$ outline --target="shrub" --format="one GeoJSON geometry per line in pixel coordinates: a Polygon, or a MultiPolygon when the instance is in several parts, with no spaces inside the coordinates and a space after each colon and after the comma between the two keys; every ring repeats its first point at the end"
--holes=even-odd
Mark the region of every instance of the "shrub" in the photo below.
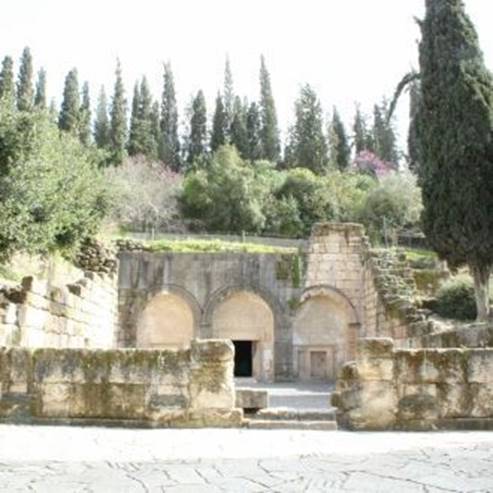
{"type": "Polygon", "coordinates": [[[477,313],[474,290],[471,279],[464,277],[456,277],[444,283],[437,293],[436,313],[445,318],[450,318],[460,320],[475,320],[477,313]]]}

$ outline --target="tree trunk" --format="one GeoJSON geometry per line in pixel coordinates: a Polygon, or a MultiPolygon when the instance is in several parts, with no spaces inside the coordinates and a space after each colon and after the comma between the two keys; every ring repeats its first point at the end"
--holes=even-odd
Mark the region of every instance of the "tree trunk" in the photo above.
{"type": "Polygon", "coordinates": [[[491,271],[491,266],[474,266],[470,265],[470,270],[474,280],[474,286],[477,310],[477,321],[482,322],[488,321],[490,313],[489,283],[491,271]]]}

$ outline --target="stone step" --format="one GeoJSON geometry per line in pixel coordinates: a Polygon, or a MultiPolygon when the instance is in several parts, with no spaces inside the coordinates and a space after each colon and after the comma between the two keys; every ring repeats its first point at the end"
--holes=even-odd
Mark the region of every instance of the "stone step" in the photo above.
{"type": "Polygon", "coordinates": [[[280,420],[276,419],[272,420],[262,419],[252,419],[247,421],[247,427],[251,429],[267,429],[276,430],[280,429],[303,430],[326,431],[337,431],[337,424],[335,420],[327,420],[323,421],[319,420],[311,421],[289,420],[280,420]]]}
{"type": "Polygon", "coordinates": [[[320,409],[301,409],[279,408],[267,408],[259,411],[252,416],[251,417],[252,420],[283,421],[299,421],[303,422],[305,421],[309,422],[320,421],[334,421],[336,418],[336,408],[320,409]]]}

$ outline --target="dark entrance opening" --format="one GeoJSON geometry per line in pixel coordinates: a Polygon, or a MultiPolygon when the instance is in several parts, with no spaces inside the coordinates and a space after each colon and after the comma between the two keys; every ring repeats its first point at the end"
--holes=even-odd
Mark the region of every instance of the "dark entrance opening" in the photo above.
{"type": "Polygon", "coordinates": [[[253,356],[252,347],[253,346],[252,341],[233,341],[235,349],[234,377],[252,377],[252,360],[253,356]]]}

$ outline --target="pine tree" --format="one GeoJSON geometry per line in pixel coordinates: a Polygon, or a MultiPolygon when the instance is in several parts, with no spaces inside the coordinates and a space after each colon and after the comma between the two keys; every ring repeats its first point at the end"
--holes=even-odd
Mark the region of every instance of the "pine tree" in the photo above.
{"type": "Polygon", "coordinates": [[[353,127],[353,142],[356,155],[365,150],[369,150],[368,147],[368,143],[369,133],[367,128],[367,124],[364,116],[361,111],[360,107],[358,104],[356,111],[353,127]]]}
{"type": "Polygon", "coordinates": [[[77,69],[73,68],[66,76],[61,109],[59,116],[58,124],[60,129],[69,132],[77,133],[79,128],[80,108],[80,101],[78,77],[77,69]]]}
{"type": "Polygon", "coordinates": [[[242,103],[241,98],[236,95],[233,108],[233,118],[230,129],[230,143],[235,146],[243,159],[248,159],[249,153],[249,146],[247,126],[247,116],[244,105],[242,103]]]}
{"type": "Polygon", "coordinates": [[[493,260],[493,79],[485,64],[474,25],[466,13],[463,0],[427,0],[425,20],[421,22],[420,65],[421,95],[418,116],[418,135],[420,162],[420,178],[423,194],[423,226],[428,242],[453,268],[467,263],[474,279],[478,319],[486,322],[490,311],[488,289],[493,260]]]}
{"type": "Polygon", "coordinates": [[[262,158],[277,163],[280,156],[280,145],[276,109],[271,86],[270,75],[266,67],[264,56],[261,56],[260,81],[260,108],[261,130],[262,154],[262,158]]]}
{"type": "Polygon", "coordinates": [[[22,55],[17,84],[17,106],[20,111],[30,111],[33,106],[34,87],[33,86],[33,63],[30,50],[27,46],[23,51],[22,55]]]}
{"type": "Polygon", "coordinates": [[[252,102],[249,107],[247,113],[246,125],[248,144],[248,148],[247,159],[253,162],[261,159],[262,155],[261,126],[260,114],[258,105],[256,102],[252,102]]]}
{"type": "Polygon", "coordinates": [[[173,170],[178,171],[181,165],[180,146],[178,131],[178,113],[173,75],[171,65],[168,63],[164,65],[164,83],[161,107],[161,139],[159,152],[160,158],[166,165],[170,166],[173,170]]]}
{"type": "Polygon", "coordinates": [[[419,164],[420,160],[419,155],[419,148],[417,139],[418,129],[417,127],[418,123],[417,117],[420,103],[421,96],[420,94],[421,90],[419,81],[417,79],[411,83],[409,91],[410,100],[409,117],[409,126],[407,142],[408,152],[409,169],[415,173],[419,173],[419,164]]]}
{"type": "Polygon", "coordinates": [[[110,144],[109,128],[110,129],[108,113],[108,104],[104,86],[101,86],[96,112],[96,116],[94,124],[94,139],[98,147],[102,149],[108,149],[110,144]]]}
{"type": "Polygon", "coordinates": [[[328,164],[327,145],[323,130],[323,122],[321,104],[314,90],[307,84],[301,88],[300,95],[295,104],[296,120],[289,139],[288,148],[289,150],[286,164],[291,167],[305,167],[311,170],[315,173],[321,174],[327,171],[328,164]]]}
{"type": "Polygon", "coordinates": [[[234,104],[235,98],[234,91],[234,87],[232,74],[229,57],[227,57],[225,62],[224,81],[224,87],[223,91],[224,97],[224,108],[226,120],[225,122],[226,140],[229,142],[231,139],[231,128],[235,114],[234,111],[234,104]]]}
{"type": "Polygon", "coordinates": [[[140,96],[140,90],[139,83],[135,81],[132,103],[131,112],[129,133],[129,137],[127,149],[130,156],[137,155],[140,151],[140,142],[139,142],[141,130],[140,129],[140,109],[141,105],[140,96]]]}
{"type": "Polygon", "coordinates": [[[90,95],[89,84],[86,80],[83,85],[82,92],[82,102],[80,107],[79,126],[79,137],[81,141],[85,145],[89,145],[91,141],[91,108],[90,95]]]}
{"type": "Polygon", "coordinates": [[[343,122],[342,121],[336,108],[334,107],[331,125],[330,124],[329,134],[330,160],[334,168],[344,171],[349,168],[351,151],[343,122]]]}
{"type": "Polygon", "coordinates": [[[15,100],[14,68],[13,60],[10,56],[6,56],[2,62],[2,68],[0,74],[0,99],[5,101],[12,105],[14,104],[15,100]]]}
{"type": "Polygon", "coordinates": [[[226,115],[225,111],[222,97],[219,92],[216,98],[216,102],[212,125],[212,131],[210,144],[210,148],[213,153],[221,146],[226,144],[226,115]]]}
{"type": "Polygon", "coordinates": [[[206,102],[203,91],[199,90],[192,102],[190,124],[190,133],[188,141],[187,158],[187,162],[189,165],[193,165],[195,161],[205,156],[207,151],[207,115],[206,102]]]}
{"type": "Polygon", "coordinates": [[[35,107],[41,109],[46,109],[47,104],[46,87],[46,72],[42,67],[38,73],[34,102],[35,107]]]}
{"type": "Polygon", "coordinates": [[[119,59],[117,62],[116,77],[110,115],[109,146],[111,153],[111,162],[117,165],[122,163],[126,155],[127,125],[127,103],[125,97],[125,91],[123,82],[121,65],[119,59]]]}

